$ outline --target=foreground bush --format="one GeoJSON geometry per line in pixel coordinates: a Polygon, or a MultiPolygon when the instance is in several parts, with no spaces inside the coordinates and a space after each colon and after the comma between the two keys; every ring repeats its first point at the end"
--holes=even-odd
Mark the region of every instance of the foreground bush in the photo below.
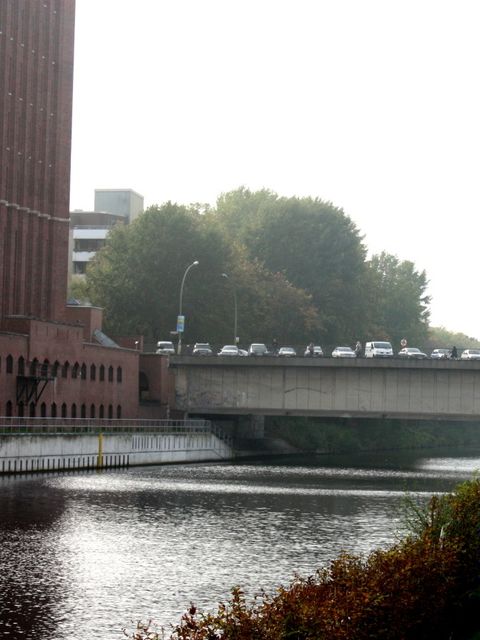
{"type": "MultiPolygon", "coordinates": [[[[433,497],[424,509],[412,507],[409,512],[409,522],[412,534],[403,541],[387,550],[376,551],[365,559],[345,554],[333,561],[330,566],[305,579],[298,578],[287,588],[280,588],[274,596],[262,595],[252,604],[247,603],[240,589],[233,589],[230,601],[220,605],[217,612],[212,614],[198,613],[193,605],[170,635],[171,640],[363,640],[369,639],[402,640],[458,640],[468,638],[480,625],[477,613],[480,602],[480,483],[478,479],[461,485],[451,494],[433,497]]],[[[157,640],[162,637],[146,627],[135,638],[157,640]]]]}

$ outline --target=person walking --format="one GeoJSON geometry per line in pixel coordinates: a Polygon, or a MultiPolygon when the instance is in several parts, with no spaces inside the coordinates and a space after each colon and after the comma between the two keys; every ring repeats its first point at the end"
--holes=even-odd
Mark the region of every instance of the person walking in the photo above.
{"type": "Polygon", "coordinates": [[[451,353],[451,358],[453,359],[457,359],[458,357],[457,349],[456,346],[453,346],[451,353]]]}
{"type": "Polygon", "coordinates": [[[356,343],[355,350],[355,354],[357,358],[360,357],[361,357],[362,351],[362,345],[360,341],[357,341],[356,343]]]}

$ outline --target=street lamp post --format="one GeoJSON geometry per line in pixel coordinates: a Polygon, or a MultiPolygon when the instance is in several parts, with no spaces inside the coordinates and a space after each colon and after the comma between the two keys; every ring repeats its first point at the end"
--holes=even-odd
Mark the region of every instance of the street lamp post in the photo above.
{"type": "Polygon", "coordinates": [[[179,312],[177,320],[178,343],[178,347],[177,352],[179,356],[181,353],[182,335],[184,328],[184,319],[182,313],[183,290],[186,277],[191,268],[198,265],[200,263],[196,260],[188,266],[185,271],[182,280],[180,289],[179,308],[179,312]]]}
{"type": "Polygon", "coordinates": [[[237,297],[235,283],[229,277],[226,273],[222,273],[221,276],[229,280],[231,280],[234,297],[234,343],[236,346],[238,341],[237,330],[237,297]]]}

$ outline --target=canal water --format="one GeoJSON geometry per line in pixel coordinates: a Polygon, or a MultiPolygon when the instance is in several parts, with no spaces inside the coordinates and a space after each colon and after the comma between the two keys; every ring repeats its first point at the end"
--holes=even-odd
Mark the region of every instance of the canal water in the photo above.
{"type": "Polygon", "coordinates": [[[307,577],[344,550],[360,554],[394,543],[403,532],[402,514],[405,494],[424,502],[431,494],[448,491],[480,469],[480,451],[469,450],[342,456],[301,457],[235,464],[200,464],[138,468],[130,470],[25,476],[0,479],[0,638],[7,640],[26,638],[45,640],[100,638],[104,640],[124,637],[121,628],[133,629],[135,621],[151,619],[164,628],[177,621],[192,601],[206,611],[228,596],[231,586],[240,585],[250,597],[262,589],[272,593],[278,585],[288,585],[296,573],[307,577]]]}

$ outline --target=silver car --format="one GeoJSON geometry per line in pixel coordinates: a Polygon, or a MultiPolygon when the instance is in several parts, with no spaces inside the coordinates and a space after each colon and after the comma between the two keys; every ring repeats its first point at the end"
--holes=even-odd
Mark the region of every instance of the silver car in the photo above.
{"type": "Polygon", "coordinates": [[[335,358],[356,358],[356,354],[355,353],[351,348],[352,347],[337,346],[332,352],[332,357],[335,358]]]}
{"type": "Polygon", "coordinates": [[[467,349],[462,352],[462,353],[460,357],[461,359],[466,360],[480,360],[480,349],[467,349]]]}
{"type": "Polygon", "coordinates": [[[451,350],[446,348],[435,348],[430,355],[431,360],[432,359],[449,359],[451,356],[451,350]]]}
{"type": "Polygon", "coordinates": [[[173,343],[170,341],[158,341],[157,344],[157,348],[156,352],[157,354],[166,355],[170,355],[175,354],[175,349],[173,343]]]}
{"type": "Polygon", "coordinates": [[[249,348],[248,351],[249,356],[264,356],[269,354],[268,350],[265,344],[261,343],[252,343],[249,348]]]}
{"type": "Polygon", "coordinates": [[[226,345],[218,352],[217,356],[237,356],[241,355],[239,352],[239,348],[235,345],[226,345]]]}
{"type": "Polygon", "coordinates": [[[195,343],[192,353],[194,355],[205,356],[209,356],[213,354],[211,347],[209,343],[195,343]]]}
{"type": "Polygon", "coordinates": [[[424,353],[420,351],[420,349],[412,347],[405,347],[399,351],[398,356],[402,358],[413,359],[426,359],[428,356],[424,353]]]}
{"type": "Polygon", "coordinates": [[[294,357],[297,355],[295,350],[291,347],[281,347],[278,352],[278,356],[283,357],[294,357]]]}
{"type": "Polygon", "coordinates": [[[305,357],[322,357],[323,355],[323,351],[320,345],[314,345],[311,347],[310,345],[306,347],[304,354],[305,357]]]}

